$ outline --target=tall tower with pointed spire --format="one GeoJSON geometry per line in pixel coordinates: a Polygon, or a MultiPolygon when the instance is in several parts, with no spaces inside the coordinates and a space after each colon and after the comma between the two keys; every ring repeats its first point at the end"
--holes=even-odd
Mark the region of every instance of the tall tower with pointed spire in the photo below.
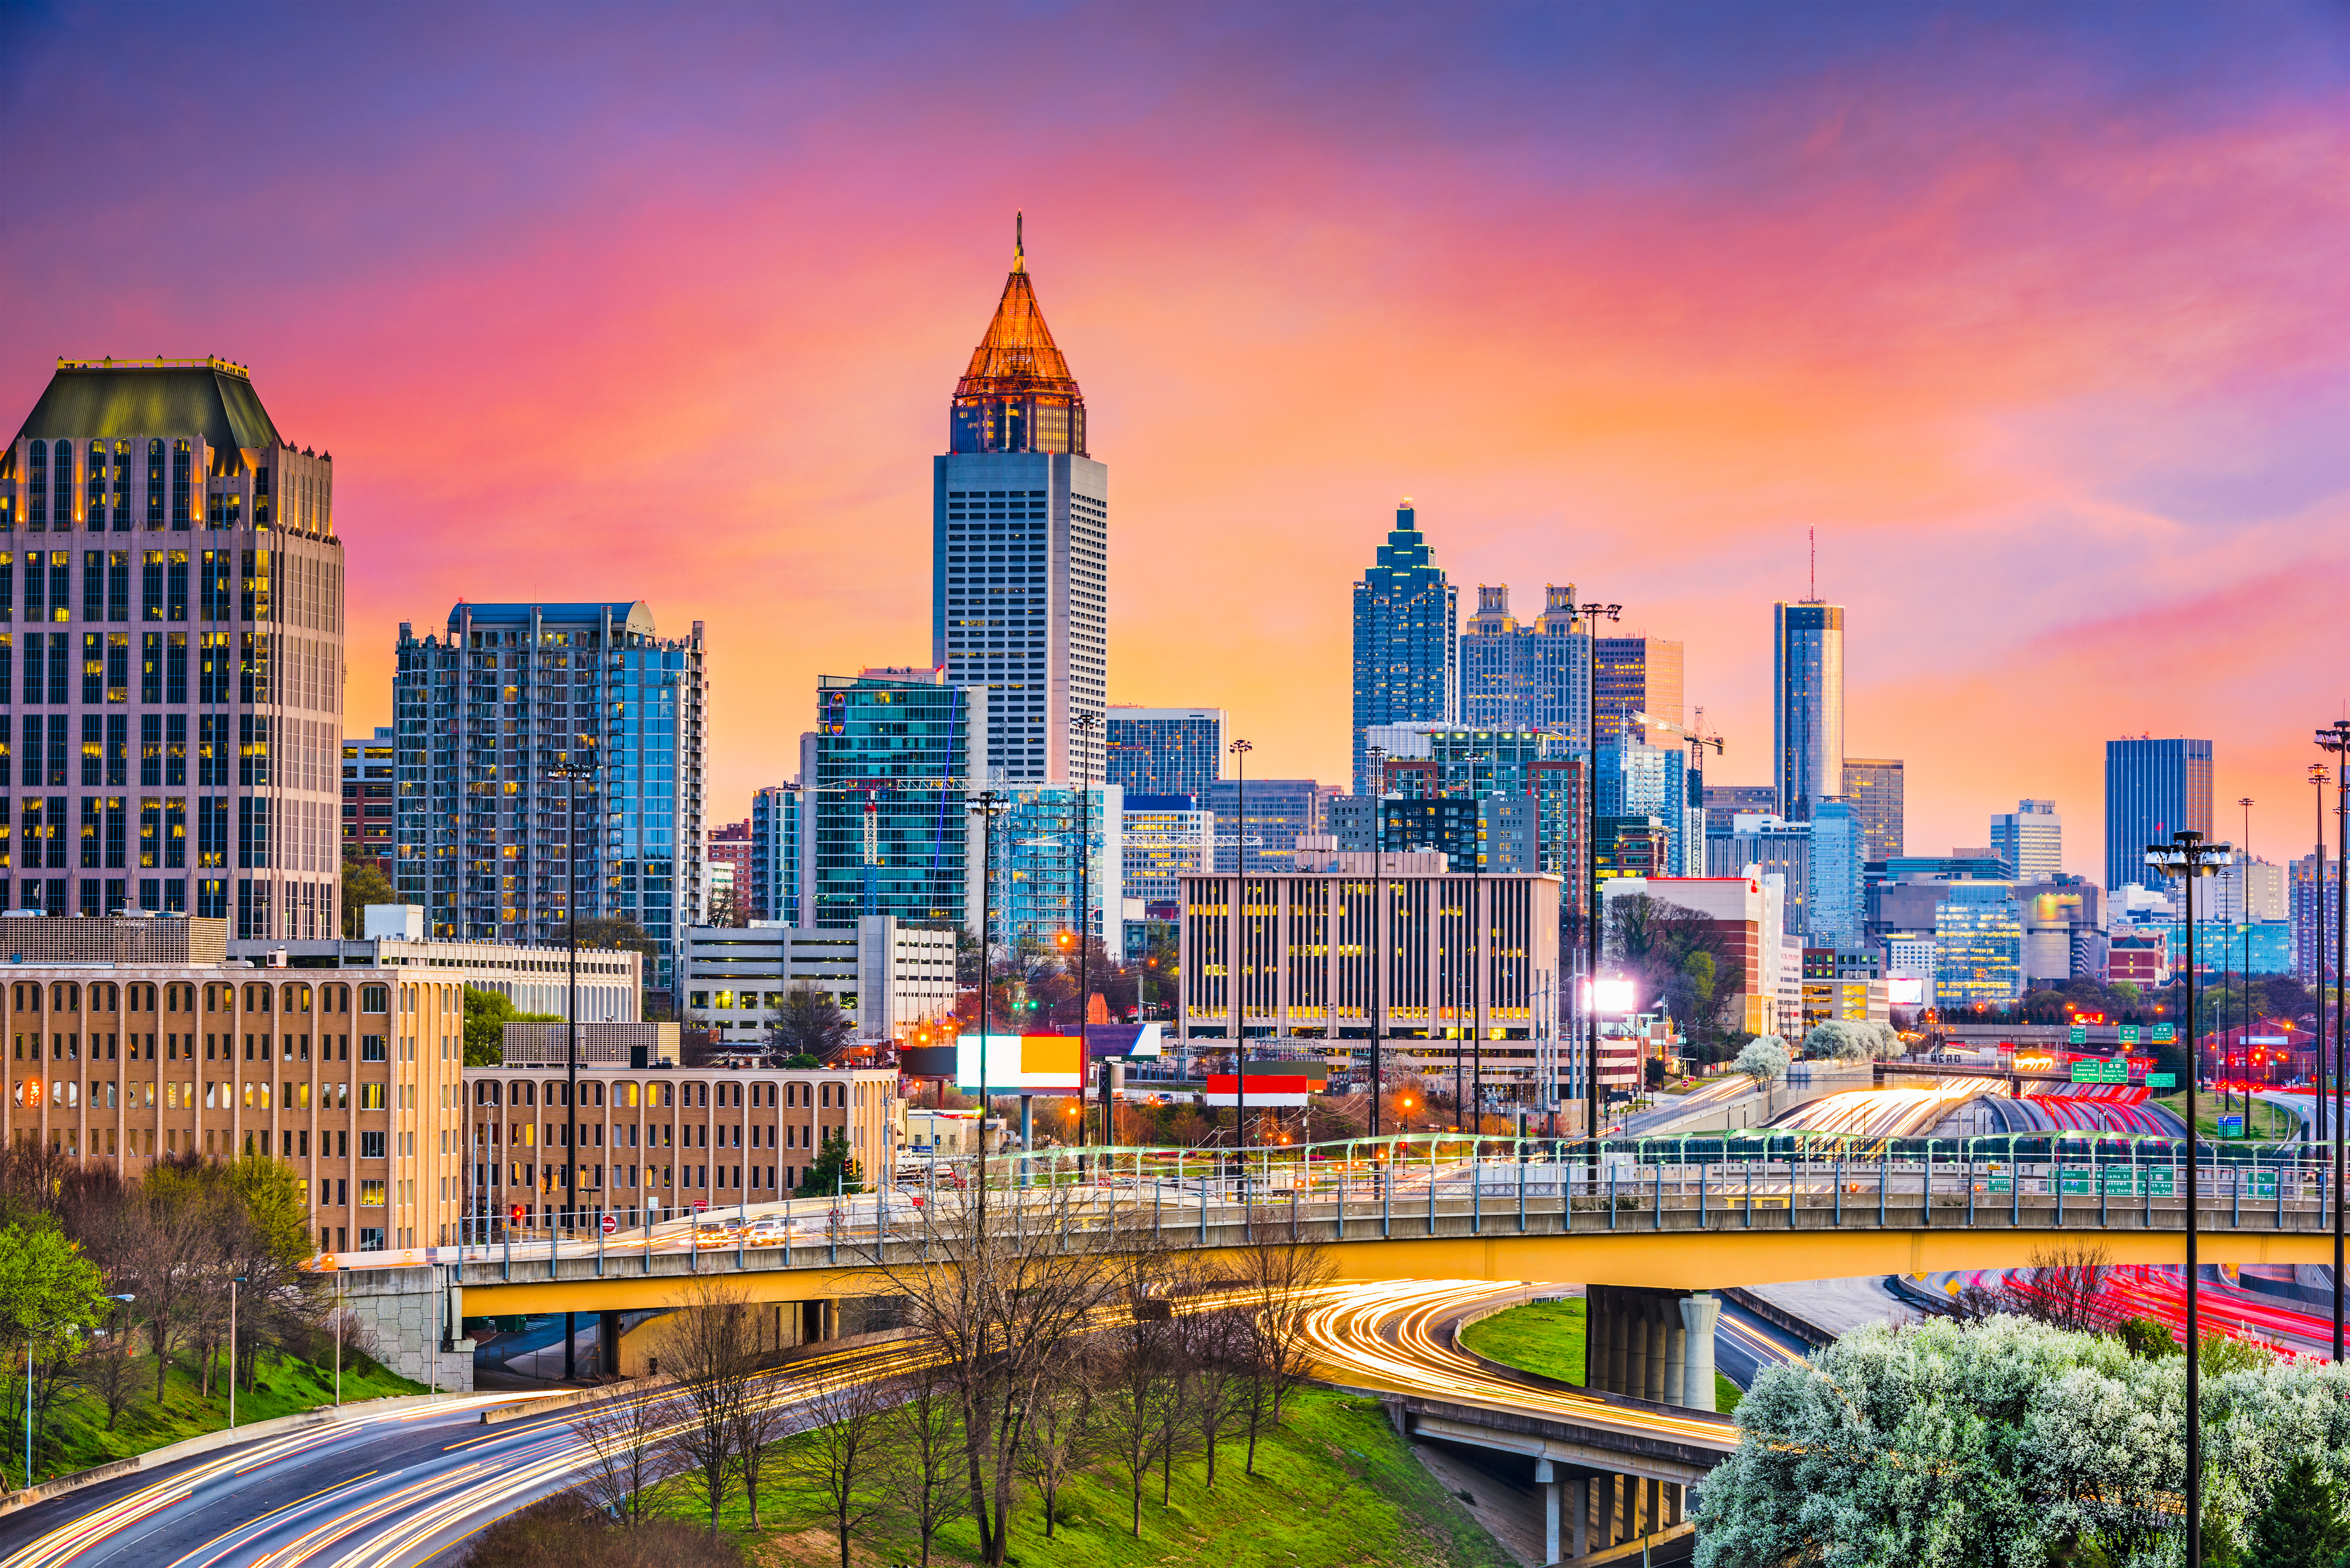
{"type": "Polygon", "coordinates": [[[1102,783],[1103,728],[1079,724],[1081,715],[1104,713],[1107,695],[1107,467],[1087,454],[1084,399],[1044,319],[1024,262],[1024,238],[1016,225],[1013,265],[995,313],[951,400],[949,452],[934,458],[933,658],[953,685],[987,688],[986,756],[973,759],[972,775],[1001,782],[1102,783]]]}
{"type": "Polygon", "coordinates": [[[1458,589],[1450,584],[1418,526],[1414,504],[1408,496],[1399,504],[1393,527],[1364,577],[1354,586],[1352,730],[1354,793],[1378,793],[1367,753],[1367,731],[1375,726],[1422,722],[1451,722],[1458,717],[1459,689],[1458,589]]]}

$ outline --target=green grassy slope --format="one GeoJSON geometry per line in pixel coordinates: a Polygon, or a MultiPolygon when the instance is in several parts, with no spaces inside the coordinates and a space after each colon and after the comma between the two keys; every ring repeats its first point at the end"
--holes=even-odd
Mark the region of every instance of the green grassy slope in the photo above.
{"type": "MultiPolygon", "coordinates": [[[[1584,1382],[1587,1305],[1582,1297],[1534,1302],[1492,1314],[1469,1326],[1461,1335],[1463,1346],[1494,1361],[1580,1386],[1584,1382]]],[[[1742,1393],[1728,1377],[1716,1373],[1716,1408],[1725,1415],[1733,1413],[1742,1393]]]]}

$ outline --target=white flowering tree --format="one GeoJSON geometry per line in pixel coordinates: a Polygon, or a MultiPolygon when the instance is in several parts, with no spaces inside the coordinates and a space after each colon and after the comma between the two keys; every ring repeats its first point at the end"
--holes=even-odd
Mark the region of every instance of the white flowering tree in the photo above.
{"type": "MultiPolygon", "coordinates": [[[[2182,1527],[2184,1356],[2137,1360],[2114,1337],[2066,1332],[2018,1316],[1997,1316],[1971,1325],[1938,1318],[1918,1326],[1857,1330],[1803,1364],[1765,1370],[1739,1407],[1742,1446],[1702,1486],[1698,1568],[1776,1568],[1788,1562],[1842,1568],[1899,1563],[1903,1568],[2038,1568],[2093,1541],[2112,1562],[2136,1568],[2175,1565],[2182,1527]]],[[[2350,1472],[2350,1372],[2307,1359],[2209,1377],[2204,1388],[2206,1530],[2227,1533],[2241,1552],[2247,1527],[2293,1453],[2313,1453],[2331,1475],[2350,1472]]]]}
{"type": "Polygon", "coordinates": [[[1863,1062],[1901,1054],[1901,1042],[1887,1023],[1829,1019],[1814,1027],[1804,1038],[1804,1052],[1806,1056],[1849,1062],[1863,1062]]]}

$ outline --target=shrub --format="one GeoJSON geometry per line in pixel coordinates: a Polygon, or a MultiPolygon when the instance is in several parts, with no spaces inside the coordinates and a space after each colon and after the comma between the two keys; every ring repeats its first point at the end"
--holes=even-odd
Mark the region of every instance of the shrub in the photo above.
{"type": "Polygon", "coordinates": [[[713,1537],[684,1521],[653,1519],[629,1528],[613,1523],[587,1506],[576,1494],[562,1493],[503,1518],[475,1538],[463,1561],[464,1568],[742,1568],[743,1559],[732,1538],[713,1537]]]}

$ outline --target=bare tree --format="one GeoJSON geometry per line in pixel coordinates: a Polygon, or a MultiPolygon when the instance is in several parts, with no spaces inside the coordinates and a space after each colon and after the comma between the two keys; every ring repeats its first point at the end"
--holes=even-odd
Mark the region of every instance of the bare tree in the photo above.
{"type": "Polygon", "coordinates": [[[1184,1314],[1179,1321],[1183,1347],[1182,1359],[1189,1386],[1187,1407],[1204,1460],[1206,1488],[1213,1490],[1220,1439],[1243,1409],[1248,1383],[1253,1332],[1247,1313],[1218,1303],[1184,1314]]]}
{"type": "Polygon", "coordinates": [[[2060,1328],[2097,1333],[2110,1326],[2116,1314],[2105,1298],[2105,1284],[2112,1254],[2103,1245],[2077,1243],[2033,1251],[2029,1268],[2010,1278],[2006,1288],[2015,1310],[2060,1328]]]}
{"type": "Polygon", "coordinates": [[[1021,1449],[1021,1471],[1038,1490],[1043,1503],[1046,1538],[1055,1536],[1057,1495],[1066,1479],[1086,1465],[1092,1426],[1092,1390],[1080,1366],[1072,1364],[1060,1375],[1041,1378],[1031,1387],[1024,1402],[1025,1439],[1021,1449]]]}
{"type": "Polygon", "coordinates": [[[1178,1328],[1174,1286],[1178,1277],[1169,1250],[1153,1238],[1139,1238],[1120,1262],[1121,1299],[1092,1346],[1091,1364],[1101,1452],[1125,1479],[1129,1495],[1131,1532],[1139,1538],[1143,1482],[1181,1424],[1181,1335],[1178,1328]]]}
{"type": "Polygon", "coordinates": [[[645,1506],[646,1490],[660,1478],[662,1440],[672,1414],[673,1399],[668,1388],[646,1391],[587,1407],[571,1427],[587,1447],[578,1490],[594,1505],[611,1517],[633,1527],[648,1517],[645,1506]]]}
{"type": "MultiPolygon", "coordinates": [[[[759,1490],[771,1449],[795,1424],[793,1403],[780,1376],[754,1379],[734,1408],[730,1446],[733,1462],[747,1501],[751,1525],[760,1529],[759,1490]]],[[[754,1339],[749,1349],[754,1361],[762,1359],[762,1345],[754,1339]]]]}
{"type": "Polygon", "coordinates": [[[705,1279],[690,1285],[680,1309],[670,1315],[660,1337],[660,1356],[678,1384],[664,1449],[681,1468],[696,1474],[705,1490],[710,1532],[713,1537],[733,1468],[739,1407],[751,1394],[754,1375],[750,1310],[742,1288],[705,1279]]]}
{"type": "Polygon", "coordinates": [[[1234,1258],[1234,1293],[1248,1319],[1247,1373],[1241,1413],[1248,1428],[1247,1472],[1253,1474],[1259,1438],[1267,1421],[1278,1424],[1287,1391],[1310,1373],[1313,1362],[1305,1327],[1313,1305],[1335,1277],[1335,1267],[1323,1247],[1291,1239],[1285,1221],[1263,1215],[1252,1221],[1248,1240],[1234,1258]]]}
{"type": "Polygon", "coordinates": [[[801,1392],[800,1407],[811,1427],[801,1441],[785,1450],[785,1468],[801,1484],[822,1498],[837,1542],[841,1568],[850,1568],[851,1537],[887,1507],[892,1473],[890,1441],[894,1428],[889,1413],[897,1395],[889,1381],[849,1369],[836,1369],[801,1392]]]}
{"type": "Polygon", "coordinates": [[[124,1409],[136,1398],[140,1378],[139,1339],[122,1312],[116,1312],[112,1324],[89,1337],[81,1354],[76,1372],[77,1382],[99,1397],[107,1411],[106,1430],[113,1431],[124,1409]]]}
{"type": "Polygon", "coordinates": [[[932,1541],[948,1513],[967,1505],[967,1488],[953,1484],[964,1453],[952,1371],[928,1357],[920,1357],[898,1384],[899,1398],[891,1412],[892,1435],[889,1449],[899,1471],[898,1511],[916,1531],[920,1547],[920,1568],[929,1568],[932,1541]]]}

